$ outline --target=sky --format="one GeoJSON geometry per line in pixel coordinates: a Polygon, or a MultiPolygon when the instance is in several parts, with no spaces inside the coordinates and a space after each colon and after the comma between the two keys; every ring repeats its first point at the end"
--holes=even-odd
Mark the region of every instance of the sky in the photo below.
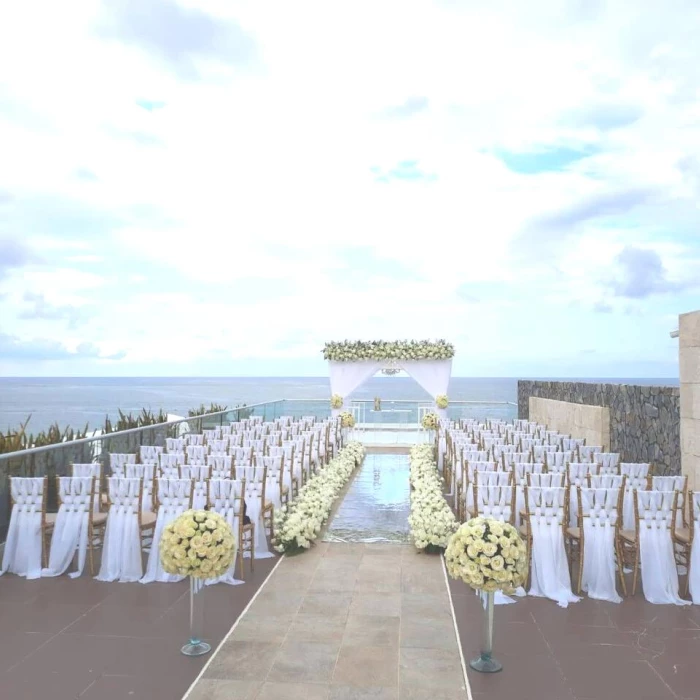
{"type": "Polygon", "coordinates": [[[677,315],[700,308],[700,5],[696,0],[638,3],[621,0],[397,0],[338,2],[323,0],[73,0],[67,3],[27,0],[0,8],[0,376],[322,376],[328,371],[320,353],[326,341],[348,339],[447,339],[455,345],[454,376],[677,377],[677,315]]]}

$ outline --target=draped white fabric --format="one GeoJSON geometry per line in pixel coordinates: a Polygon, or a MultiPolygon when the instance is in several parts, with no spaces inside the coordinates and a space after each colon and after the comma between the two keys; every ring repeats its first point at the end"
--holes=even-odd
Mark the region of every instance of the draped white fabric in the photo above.
{"type": "Polygon", "coordinates": [[[11,478],[11,490],[14,504],[12,509],[0,575],[8,572],[31,579],[40,578],[42,569],[42,513],[44,478],[11,478]]]}
{"type": "Polygon", "coordinates": [[[605,488],[595,489],[581,488],[581,503],[583,520],[584,552],[582,579],[582,589],[586,591],[590,598],[617,603],[623,602],[616,590],[615,530],[615,526],[619,516],[617,509],[619,497],[619,488],[605,488]]]}
{"type": "Polygon", "coordinates": [[[570,576],[564,541],[562,526],[566,489],[547,488],[537,489],[533,488],[528,490],[528,503],[532,536],[532,563],[530,596],[545,597],[556,601],[560,607],[567,607],[570,602],[578,602],[579,598],[572,593],[570,576]]]}
{"type": "Polygon", "coordinates": [[[153,539],[153,545],[149,554],[146,572],[140,583],[163,582],[175,582],[183,580],[184,576],[169,574],[164,571],[160,559],[160,541],[165,527],[183,513],[189,509],[193,494],[193,479],[185,478],[183,479],[159,479],[158,484],[158,499],[159,505],[153,539]]]}
{"type": "Polygon", "coordinates": [[[90,505],[93,499],[94,479],[90,477],[60,477],[58,485],[61,504],[56,519],[50,549],[48,568],[43,569],[42,576],[48,577],[61,576],[69,567],[78,549],[78,566],[76,571],[68,575],[72,578],[80,577],[84,569],[87,549],[89,529],[90,505]]]}
{"type": "Polygon", "coordinates": [[[211,479],[210,484],[210,496],[209,505],[210,509],[225,518],[234,533],[234,556],[232,564],[225,574],[219,577],[205,580],[205,585],[213,585],[219,583],[225,583],[229,585],[241,585],[245,582],[235,578],[234,573],[236,563],[238,543],[240,502],[242,495],[242,482],[238,480],[223,480],[211,479]]]}
{"type": "MultiPolygon", "coordinates": [[[[342,362],[330,361],[329,363],[331,394],[336,394],[346,399],[353,391],[370,378],[383,366],[383,362],[372,361],[350,362],[342,362]]],[[[332,409],[332,415],[336,417],[342,410],[347,410],[347,405],[339,409],[332,409]]]]}
{"type": "Polygon", "coordinates": [[[137,582],[143,577],[143,571],[141,552],[141,536],[138,517],[138,503],[141,484],[141,479],[113,477],[109,479],[109,493],[111,505],[105,531],[101,569],[96,579],[102,581],[137,582]]]}
{"type": "Polygon", "coordinates": [[[641,577],[644,595],[648,602],[655,604],[688,605],[692,603],[679,597],[678,577],[670,528],[671,524],[674,492],[654,491],[638,491],[639,535],[641,577]]]}
{"type": "Polygon", "coordinates": [[[700,491],[695,491],[688,497],[692,497],[692,507],[694,526],[694,540],[690,555],[690,562],[688,574],[689,578],[689,591],[692,599],[695,604],[700,605],[700,491]]]}
{"type": "MultiPolygon", "coordinates": [[[[452,365],[452,359],[447,360],[414,360],[397,362],[396,364],[403,369],[424,389],[435,399],[439,395],[448,393],[449,383],[451,375],[452,365]]],[[[435,410],[441,419],[447,419],[447,409],[439,409],[436,405],[435,410]]]]}

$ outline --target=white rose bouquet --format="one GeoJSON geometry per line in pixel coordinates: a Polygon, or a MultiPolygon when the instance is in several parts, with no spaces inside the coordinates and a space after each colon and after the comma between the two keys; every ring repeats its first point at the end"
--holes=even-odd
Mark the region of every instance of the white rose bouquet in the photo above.
{"type": "Polygon", "coordinates": [[[442,409],[446,409],[449,404],[449,400],[447,395],[443,394],[436,396],[435,402],[438,408],[442,409]]]}
{"type": "Polygon", "coordinates": [[[426,413],[421,420],[421,424],[424,429],[429,430],[437,430],[439,423],[439,418],[437,414],[433,413],[426,413]]]}
{"type": "Polygon", "coordinates": [[[275,510],[274,540],[273,545],[277,551],[293,554],[310,548],[319,534],[330,513],[334,502],[341,490],[364,457],[364,446],[358,442],[353,442],[343,449],[317,474],[311,477],[307,483],[299,490],[299,494],[289,507],[275,510]]]}
{"type": "Polygon", "coordinates": [[[164,571],[171,574],[204,579],[216,578],[224,574],[232,564],[235,552],[235,542],[232,531],[227,521],[220,515],[214,512],[199,510],[187,510],[164,528],[159,545],[160,557],[164,571]]]}
{"type": "Polygon", "coordinates": [[[340,395],[336,394],[333,394],[331,398],[331,407],[334,409],[340,409],[343,405],[343,399],[340,395]]]}
{"type": "Polygon", "coordinates": [[[353,428],[355,425],[355,418],[351,412],[345,411],[340,414],[341,424],[341,428],[353,428]]]}
{"type": "Polygon", "coordinates": [[[478,517],[463,524],[451,538],[445,553],[446,568],[452,578],[462,580],[475,590],[489,592],[501,590],[511,594],[527,580],[528,564],[525,545],[515,527],[508,523],[482,517],[478,517]]]}
{"type": "Polygon", "coordinates": [[[440,551],[446,547],[450,538],[458,526],[453,512],[444,497],[444,482],[438,472],[431,445],[420,445],[412,448],[410,458],[410,482],[412,490],[409,522],[412,538],[417,549],[429,551],[440,551]]]}

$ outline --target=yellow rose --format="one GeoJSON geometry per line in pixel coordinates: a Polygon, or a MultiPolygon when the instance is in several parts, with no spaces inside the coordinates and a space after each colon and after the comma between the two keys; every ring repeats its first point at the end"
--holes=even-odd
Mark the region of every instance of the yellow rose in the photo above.
{"type": "Polygon", "coordinates": [[[502,556],[498,555],[492,557],[491,561],[491,566],[494,571],[501,571],[504,566],[504,560],[502,556]]]}
{"type": "Polygon", "coordinates": [[[205,521],[207,518],[207,513],[206,513],[202,511],[198,511],[193,514],[193,518],[195,521],[200,523],[205,521]]]}
{"type": "Polygon", "coordinates": [[[185,559],[186,555],[186,551],[184,547],[178,546],[173,548],[172,553],[173,559],[180,560],[185,559]]]}
{"type": "Polygon", "coordinates": [[[206,574],[211,572],[213,567],[212,562],[206,559],[201,562],[200,569],[202,573],[206,574]]]}
{"type": "Polygon", "coordinates": [[[212,531],[216,529],[217,529],[217,523],[214,519],[210,518],[208,518],[205,523],[207,529],[212,531]]]}
{"type": "Polygon", "coordinates": [[[497,582],[495,581],[486,581],[483,586],[483,590],[487,592],[494,592],[498,590],[499,586],[497,582]]]}
{"type": "Polygon", "coordinates": [[[479,558],[479,563],[481,567],[488,567],[490,564],[490,559],[488,556],[482,555],[479,558]]]}
{"type": "Polygon", "coordinates": [[[474,542],[474,547],[476,548],[477,552],[479,552],[483,551],[484,546],[484,542],[480,539],[476,539],[474,542]]]}
{"type": "Polygon", "coordinates": [[[490,523],[490,530],[493,535],[497,537],[503,536],[504,532],[503,526],[500,522],[494,521],[490,523]]]}
{"type": "Polygon", "coordinates": [[[202,546],[203,542],[203,539],[201,535],[194,535],[190,541],[190,547],[194,549],[198,549],[202,546]]]}
{"type": "Polygon", "coordinates": [[[203,533],[201,537],[203,544],[207,546],[211,545],[213,540],[211,532],[208,532],[208,531],[203,533]]]}
{"type": "Polygon", "coordinates": [[[470,544],[467,548],[467,554],[471,559],[476,558],[478,552],[475,546],[470,544]]]}
{"type": "Polygon", "coordinates": [[[497,551],[497,546],[490,542],[484,544],[483,552],[486,556],[491,557],[495,555],[497,551]]]}
{"type": "Polygon", "coordinates": [[[499,539],[498,543],[501,547],[501,548],[505,550],[507,549],[509,550],[511,546],[511,542],[508,537],[502,536],[499,539]]]}

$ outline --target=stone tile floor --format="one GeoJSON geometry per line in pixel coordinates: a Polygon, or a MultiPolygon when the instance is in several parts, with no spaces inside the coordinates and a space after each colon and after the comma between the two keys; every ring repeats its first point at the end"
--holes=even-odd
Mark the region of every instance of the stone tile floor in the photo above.
{"type": "Polygon", "coordinates": [[[417,553],[411,545],[322,543],[298,557],[285,558],[188,694],[186,700],[296,700],[359,700],[367,697],[379,700],[466,700],[467,692],[441,559],[417,553]]]}
{"type": "MultiPolygon", "coordinates": [[[[86,574],[75,580],[64,577],[31,581],[5,573],[0,579],[0,699],[5,700],[50,698],[54,700],[177,700],[183,696],[209,657],[189,658],[180,654],[180,647],[187,641],[189,602],[188,583],[167,584],[105,583],[96,581],[86,574]]],[[[237,586],[218,585],[209,587],[203,592],[206,639],[215,647],[223,638],[277,562],[277,558],[256,561],[252,576],[246,563],[245,584],[237,586]]]]}
{"type": "MultiPolygon", "coordinates": [[[[648,604],[639,592],[618,605],[586,598],[562,610],[551,600],[527,597],[514,604],[495,606],[494,656],[503,663],[503,671],[496,674],[481,674],[468,669],[468,676],[474,700],[661,700],[700,700],[700,606],[681,607],[648,604]]],[[[479,653],[482,611],[478,597],[462,583],[450,580],[453,603],[466,664],[479,653]]]]}

